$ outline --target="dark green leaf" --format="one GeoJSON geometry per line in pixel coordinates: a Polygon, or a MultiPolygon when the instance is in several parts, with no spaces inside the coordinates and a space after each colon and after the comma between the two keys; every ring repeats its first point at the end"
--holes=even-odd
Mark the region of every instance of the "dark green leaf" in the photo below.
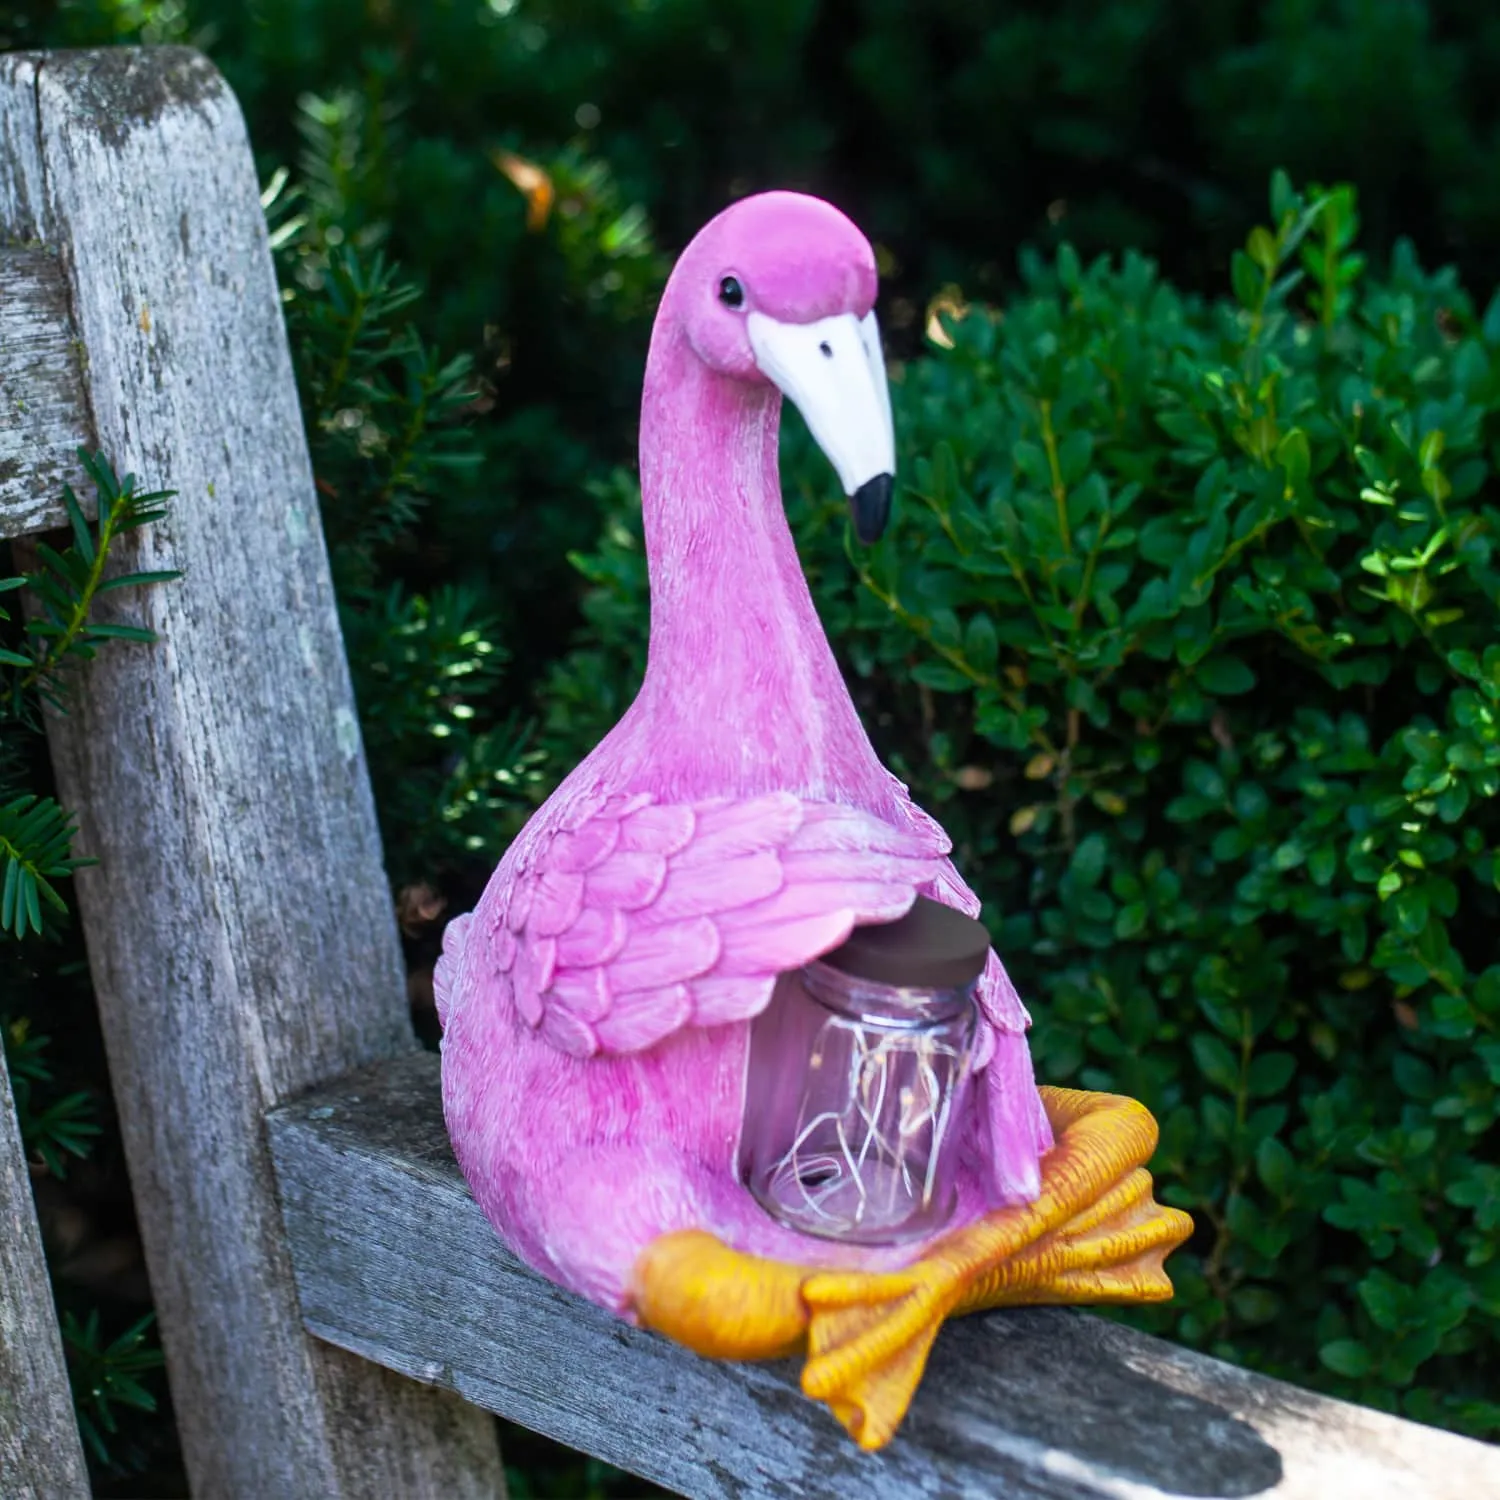
{"type": "Polygon", "coordinates": [[[1216,1087],[1228,1093],[1236,1093],[1239,1087],[1240,1073],[1239,1066],[1233,1055],[1223,1041],[1209,1033],[1201,1032],[1192,1036],[1191,1045],[1193,1055],[1201,1072],[1216,1087]]]}
{"type": "Polygon", "coordinates": [[[1319,1356],[1324,1365],[1336,1373],[1352,1379],[1364,1378],[1374,1369],[1374,1359],[1367,1347],[1353,1339],[1340,1339],[1323,1344],[1319,1350],[1319,1356]]]}
{"type": "Polygon", "coordinates": [[[1241,694],[1251,691],[1256,683],[1255,675],[1248,665],[1238,658],[1220,655],[1211,657],[1199,664],[1194,673],[1202,689],[1217,696],[1228,696],[1241,694]]]}

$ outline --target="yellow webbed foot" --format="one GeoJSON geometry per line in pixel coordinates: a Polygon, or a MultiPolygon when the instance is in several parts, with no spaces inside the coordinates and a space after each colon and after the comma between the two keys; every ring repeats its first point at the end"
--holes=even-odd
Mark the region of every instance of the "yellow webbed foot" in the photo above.
{"type": "Polygon", "coordinates": [[[1155,1301],[1172,1296],[1163,1261],[1193,1230],[1189,1215],[1155,1204],[1145,1164],[1155,1147],[1158,1129],[1145,1107],[1124,1097],[1047,1088],[1040,1090],[1057,1142],[1042,1162],[1042,1191],[1032,1204],[998,1210],[938,1241],[921,1260],[897,1272],[827,1271],[739,1254],[705,1231],[687,1231],[665,1236],[648,1247],[636,1265],[635,1309],[642,1322],[705,1356],[744,1359],[778,1357],[807,1348],[801,1387],[808,1396],[826,1403],[861,1448],[877,1449],[890,1440],[910,1404],[938,1330],[949,1315],[1005,1305],[1155,1301]]]}
{"type": "Polygon", "coordinates": [[[920,1261],[897,1273],[826,1272],[809,1275],[801,1291],[810,1313],[804,1392],[828,1403],[857,1442],[870,1449],[885,1445],[904,1416],[937,1330],[949,1315],[1004,1305],[1162,1300],[1172,1295],[1162,1262],[1193,1230],[1189,1216],[1153,1202],[1151,1177],[1142,1167],[1156,1147],[1157,1125],[1145,1107],[1123,1097],[1044,1088],[1041,1093],[1057,1142],[1042,1163],[1042,1191],[1032,1204],[996,1211],[939,1241],[920,1261]]]}
{"type": "Polygon", "coordinates": [[[1143,1167],[1155,1150],[1159,1130],[1151,1114],[1138,1102],[1119,1096],[1043,1087],[1039,1090],[1057,1141],[1042,1163],[1042,1193],[1025,1208],[998,1211],[938,1247],[940,1252],[975,1231],[982,1231],[973,1247],[983,1256],[983,1231],[996,1229],[1013,1215],[1025,1220],[1024,1231],[1035,1228],[1021,1247],[970,1278],[958,1312],[1012,1305],[1091,1302],[1150,1302],[1170,1299],[1173,1289],[1164,1268],[1165,1257],[1192,1235],[1193,1222],[1189,1214],[1154,1202],[1152,1177],[1143,1167]]]}

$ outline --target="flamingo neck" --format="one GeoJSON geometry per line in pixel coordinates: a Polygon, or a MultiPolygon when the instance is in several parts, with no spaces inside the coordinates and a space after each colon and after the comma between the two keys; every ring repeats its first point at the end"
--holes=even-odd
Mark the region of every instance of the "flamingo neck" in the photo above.
{"type": "Polygon", "coordinates": [[[777,462],[781,396],[773,387],[737,381],[708,370],[678,330],[658,328],[647,367],[641,427],[641,478],[651,603],[651,639],[640,707],[657,740],[653,760],[674,754],[683,778],[705,792],[783,787],[834,797],[854,795],[884,774],[863,729],[812,601],[782,505],[777,462]]]}

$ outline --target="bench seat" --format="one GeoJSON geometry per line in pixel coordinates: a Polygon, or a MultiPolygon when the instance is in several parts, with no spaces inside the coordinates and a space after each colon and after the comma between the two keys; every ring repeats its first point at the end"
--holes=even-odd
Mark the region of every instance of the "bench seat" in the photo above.
{"type": "Polygon", "coordinates": [[[691,1497],[1004,1497],[1008,1500],[1154,1500],[1161,1496],[1469,1500],[1500,1492],[1500,1449],[1319,1396],[1072,1310],[1032,1309],[967,1318],[945,1326],[902,1433],[878,1456],[858,1451],[823,1408],[801,1397],[794,1362],[749,1366],[703,1361],[653,1333],[632,1328],[531,1272],[505,1249],[467,1191],[441,1119],[438,1058],[420,1053],[353,1073],[271,1113],[268,1124],[288,1243],[306,1327],[319,1337],[691,1497]]]}

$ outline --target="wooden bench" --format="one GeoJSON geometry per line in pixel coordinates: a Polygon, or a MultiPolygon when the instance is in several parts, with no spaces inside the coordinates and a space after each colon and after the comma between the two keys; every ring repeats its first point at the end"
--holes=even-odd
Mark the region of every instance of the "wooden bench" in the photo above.
{"type": "MultiPolygon", "coordinates": [[[[1148,1500],[1161,1496],[1462,1498],[1500,1492],[1500,1451],[1313,1395],[1071,1311],[1036,1311],[969,1319],[945,1331],[904,1432],[882,1456],[860,1456],[783,1367],[711,1365],[578,1301],[520,1267],[483,1220],[456,1170],[441,1120],[437,1060],[417,1049],[408,1022],[398,945],[252,162],[237,106],[213,67],[191,51],[118,51],[0,57],[0,533],[18,537],[59,523],[57,496],[80,443],[102,448],[120,468],[179,491],[167,521],[136,535],[130,566],[183,569],[183,579],[120,604],[161,634],[156,647],[120,645],[89,666],[73,713],[48,723],[61,797],[80,814],[79,850],[99,859],[76,883],[184,1451],[195,1494],[205,1497],[475,1497],[503,1491],[492,1411],[692,1496],[987,1496],[1148,1500]]],[[[0,1074],[0,1495],[77,1496],[87,1492],[14,1114],[0,1074]]]]}

